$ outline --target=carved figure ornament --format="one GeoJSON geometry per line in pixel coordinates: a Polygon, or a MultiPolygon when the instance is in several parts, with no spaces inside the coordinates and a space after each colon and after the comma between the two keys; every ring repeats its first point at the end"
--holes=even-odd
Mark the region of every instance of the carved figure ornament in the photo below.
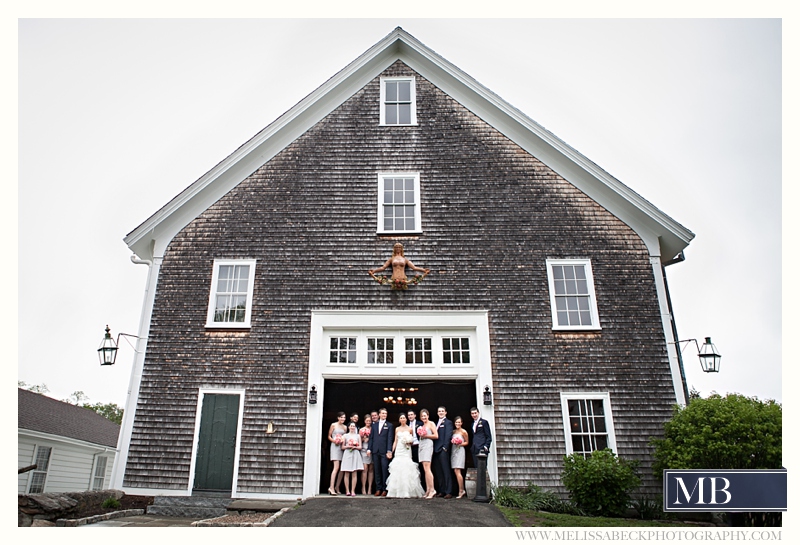
{"type": "Polygon", "coordinates": [[[409,284],[414,285],[420,283],[431,270],[415,266],[411,261],[404,256],[404,249],[401,243],[394,244],[392,256],[379,268],[369,270],[368,273],[372,278],[382,285],[390,284],[393,290],[406,290],[409,284]],[[406,267],[418,272],[422,272],[422,275],[414,275],[410,281],[405,274],[406,267]],[[383,271],[392,266],[392,273],[391,277],[380,275],[376,276],[375,273],[383,271]]]}

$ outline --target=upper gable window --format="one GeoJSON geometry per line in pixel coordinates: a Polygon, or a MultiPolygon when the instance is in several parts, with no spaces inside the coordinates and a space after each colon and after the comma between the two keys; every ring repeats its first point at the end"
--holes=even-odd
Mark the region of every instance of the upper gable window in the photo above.
{"type": "Polygon", "coordinates": [[[378,233],[421,233],[420,200],[420,192],[419,173],[378,173],[378,233]]]}
{"type": "Polygon", "coordinates": [[[415,77],[394,77],[392,78],[381,78],[381,102],[380,125],[417,125],[415,81],[415,77]]]}
{"type": "Polygon", "coordinates": [[[562,260],[547,260],[547,270],[550,294],[553,329],[560,330],[599,330],[600,326],[598,314],[590,259],[564,259],[562,260]]]}
{"type": "Polygon", "coordinates": [[[206,327],[231,328],[249,328],[251,320],[253,289],[256,260],[215,260],[214,265],[206,327]]]}

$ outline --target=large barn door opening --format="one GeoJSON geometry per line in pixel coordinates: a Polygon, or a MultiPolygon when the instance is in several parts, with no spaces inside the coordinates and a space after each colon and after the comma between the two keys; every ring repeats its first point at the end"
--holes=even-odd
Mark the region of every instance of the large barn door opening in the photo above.
{"type": "MultiPolygon", "coordinates": [[[[385,406],[390,421],[396,426],[400,414],[412,409],[419,415],[420,410],[424,408],[430,412],[432,420],[436,420],[437,407],[441,405],[447,408],[447,417],[451,420],[460,415],[467,426],[471,420],[469,408],[476,406],[476,386],[474,380],[340,380],[328,379],[325,383],[323,410],[323,433],[321,441],[320,487],[317,493],[327,493],[332,469],[330,458],[330,443],[327,439],[328,428],[335,421],[338,411],[344,411],[347,415],[346,425],[349,421],[351,413],[357,412],[359,416],[359,428],[364,425],[364,415],[385,406]]],[[[471,464],[469,451],[467,463],[471,464]]],[[[359,478],[358,493],[361,487],[359,478]]]]}
{"type": "Polygon", "coordinates": [[[204,491],[228,492],[232,490],[240,396],[236,395],[206,393],[203,397],[195,472],[194,491],[204,491]]]}

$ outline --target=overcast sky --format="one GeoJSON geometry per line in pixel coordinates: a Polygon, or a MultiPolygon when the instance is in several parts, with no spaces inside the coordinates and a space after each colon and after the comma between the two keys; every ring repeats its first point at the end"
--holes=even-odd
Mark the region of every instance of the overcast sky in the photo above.
{"type": "Polygon", "coordinates": [[[734,392],[782,401],[781,184],[781,21],[776,19],[568,20],[327,19],[323,20],[26,20],[19,22],[18,289],[18,380],[49,386],[51,396],[61,399],[80,389],[94,402],[125,403],[134,349],[122,339],[116,366],[100,367],[96,353],[107,323],[114,334],[138,332],[147,271],[146,266],[132,264],[123,237],[228,155],[399,25],[696,234],[685,253],[687,260],[666,270],[681,339],[711,337],[723,357],[720,374],[702,374],[693,343],[683,350],[688,384],[704,394],[734,392]]]}

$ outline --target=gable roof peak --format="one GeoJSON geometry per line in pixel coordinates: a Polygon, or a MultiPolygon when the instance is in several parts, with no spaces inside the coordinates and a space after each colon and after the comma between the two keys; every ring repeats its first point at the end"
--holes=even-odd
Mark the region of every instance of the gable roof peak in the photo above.
{"type": "Polygon", "coordinates": [[[473,113],[530,153],[639,233],[653,256],[660,256],[663,263],[679,254],[695,235],[584,156],[398,26],[391,32],[201,177],[125,237],[124,241],[137,256],[147,260],[163,255],[170,240],[185,226],[306,131],[352,96],[396,61],[400,60],[473,113]]]}

